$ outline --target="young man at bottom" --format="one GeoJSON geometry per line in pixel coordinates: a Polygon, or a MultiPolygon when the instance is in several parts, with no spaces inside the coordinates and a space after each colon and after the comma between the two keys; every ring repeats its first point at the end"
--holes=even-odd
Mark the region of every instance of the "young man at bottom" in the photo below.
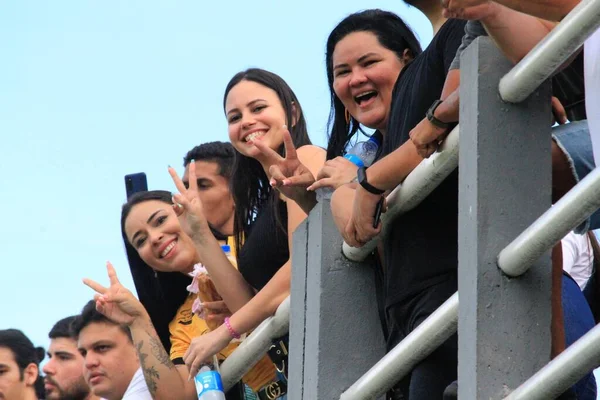
{"type": "Polygon", "coordinates": [[[72,324],[73,333],[78,341],[78,349],[84,360],[84,377],[93,394],[107,400],[152,400],[144,378],[130,332],[128,328],[114,323],[96,310],[95,301],[91,301],[86,304],[81,313],[72,324]]]}
{"type": "Polygon", "coordinates": [[[84,378],[83,371],[84,360],[77,348],[77,342],[71,331],[71,325],[76,318],[75,316],[71,316],[58,321],[49,332],[50,344],[47,354],[50,360],[43,366],[45,388],[46,396],[46,400],[98,400],[99,398],[91,393],[90,389],[84,378]]]}

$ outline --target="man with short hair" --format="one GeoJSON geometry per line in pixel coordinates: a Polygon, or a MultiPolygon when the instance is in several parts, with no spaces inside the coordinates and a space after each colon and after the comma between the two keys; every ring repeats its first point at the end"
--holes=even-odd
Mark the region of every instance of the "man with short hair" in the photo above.
{"type": "Polygon", "coordinates": [[[182,180],[186,186],[188,185],[189,167],[190,161],[195,160],[195,169],[198,185],[198,190],[209,225],[224,236],[229,236],[233,235],[234,217],[234,201],[230,191],[229,182],[235,157],[235,151],[232,145],[228,143],[215,141],[199,145],[190,150],[184,158],[184,164],[185,170],[182,180]]]}
{"type": "Polygon", "coordinates": [[[0,400],[38,400],[38,392],[41,392],[41,381],[39,375],[39,363],[44,357],[44,352],[42,348],[35,348],[33,344],[20,330],[14,329],[8,329],[4,330],[0,330],[0,400]]]}
{"type": "Polygon", "coordinates": [[[49,333],[50,342],[50,346],[47,352],[49,360],[43,367],[46,396],[46,400],[95,400],[99,398],[93,395],[83,376],[83,358],[79,352],[77,346],[77,342],[71,331],[71,325],[77,316],[71,316],[62,319],[55,324],[49,333]]]}
{"type": "Polygon", "coordinates": [[[84,377],[93,394],[108,400],[152,400],[145,381],[135,347],[128,327],[115,323],[96,310],[96,302],[92,300],[86,304],[81,313],[72,324],[73,335],[78,339],[78,350],[84,360],[84,377]]]}

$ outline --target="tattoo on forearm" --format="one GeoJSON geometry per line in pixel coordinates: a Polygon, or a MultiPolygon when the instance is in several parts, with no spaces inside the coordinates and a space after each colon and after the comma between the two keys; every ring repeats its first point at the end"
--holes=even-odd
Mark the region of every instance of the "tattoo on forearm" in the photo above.
{"type": "Polygon", "coordinates": [[[171,361],[169,356],[163,347],[160,341],[156,337],[152,335],[148,332],[149,338],[149,342],[151,349],[152,353],[157,360],[163,365],[170,369],[174,369],[174,365],[171,361]]]}
{"type": "Polygon", "coordinates": [[[160,379],[160,375],[154,366],[146,366],[146,360],[149,356],[141,351],[144,343],[142,339],[136,345],[137,352],[139,357],[140,363],[144,376],[148,389],[153,399],[157,390],[157,384],[156,380],[160,379]]]}

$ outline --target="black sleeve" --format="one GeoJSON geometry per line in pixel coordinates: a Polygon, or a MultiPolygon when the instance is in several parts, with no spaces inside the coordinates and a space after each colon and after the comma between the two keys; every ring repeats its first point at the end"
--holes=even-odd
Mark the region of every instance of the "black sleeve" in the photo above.
{"type": "Polygon", "coordinates": [[[466,22],[464,21],[451,19],[444,24],[438,33],[439,40],[437,48],[443,60],[444,71],[447,73],[453,61],[462,42],[462,39],[464,35],[466,22]]]}
{"type": "Polygon", "coordinates": [[[461,40],[461,44],[457,51],[453,60],[449,68],[451,70],[456,69],[460,69],[460,57],[462,53],[477,37],[482,36],[487,36],[487,33],[480,21],[468,21],[465,26],[463,38],[461,40]]]}
{"type": "Polygon", "coordinates": [[[172,360],[172,363],[175,365],[183,365],[185,364],[183,358],[181,357],[177,358],[176,358],[172,360]]]}

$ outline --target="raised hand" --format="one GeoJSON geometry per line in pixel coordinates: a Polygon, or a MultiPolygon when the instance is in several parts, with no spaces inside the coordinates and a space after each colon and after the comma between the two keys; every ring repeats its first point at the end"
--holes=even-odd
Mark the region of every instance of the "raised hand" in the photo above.
{"type": "Polygon", "coordinates": [[[284,128],[283,138],[285,149],[285,158],[269,147],[259,139],[252,142],[261,152],[267,159],[270,165],[269,172],[270,185],[278,190],[287,197],[299,203],[306,194],[306,189],[315,182],[314,176],[307,167],[300,162],[297,156],[296,149],[288,130],[284,128]]]}
{"type": "Polygon", "coordinates": [[[358,168],[354,163],[343,157],[337,157],[333,159],[326,161],[324,165],[318,173],[317,177],[317,181],[307,188],[307,190],[315,190],[324,187],[329,187],[335,189],[345,184],[352,182],[356,177],[358,168]]]}
{"type": "Polygon", "coordinates": [[[193,238],[207,234],[210,230],[205,216],[203,210],[203,206],[198,194],[197,178],[195,171],[195,162],[193,159],[189,165],[189,185],[188,189],[173,168],[169,166],[169,172],[180,194],[173,195],[173,209],[178,217],[183,229],[189,236],[193,238]]]}
{"type": "Polygon", "coordinates": [[[119,282],[115,269],[110,262],[107,262],[107,271],[110,282],[110,286],[107,288],[94,281],[86,278],[83,283],[97,292],[94,296],[96,303],[96,309],[108,318],[118,324],[130,325],[138,318],[148,316],[143,306],[135,296],[119,282]]]}

